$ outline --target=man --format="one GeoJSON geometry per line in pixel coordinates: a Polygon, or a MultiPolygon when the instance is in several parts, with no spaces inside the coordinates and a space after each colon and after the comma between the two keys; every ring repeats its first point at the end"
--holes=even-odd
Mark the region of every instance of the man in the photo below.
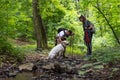
{"type": "Polygon", "coordinates": [[[84,41],[87,47],[87,56],[91,55],[92,53],[92,36],[94,32],[94,25],[82,15],[79,17],[79,19],[83,24],[84,37],[84,41]]]}
{"type": "MultiPolygon", "coordinates": [[[[70,30],[64,29],[60,31],[55,38],[55,45],[59,44],[63,41],[67,39],[65,38],[69,38],[68,37],[73,35],[72,31],[70,30]]],[[[65,50],[64,48],[63,57],[65,57],[65,52],[66,48],[65,50]]]]}
{"type": "Polygon", "coordinates": [[[68,37],[73,35],[72,31],[70,30],[64,29],[60,31],[57,35],[55,39],[56,39],[55,45],[59,44],[60,43],[64,40],[66,40],[67,37],[68,39],[68,37]]]}

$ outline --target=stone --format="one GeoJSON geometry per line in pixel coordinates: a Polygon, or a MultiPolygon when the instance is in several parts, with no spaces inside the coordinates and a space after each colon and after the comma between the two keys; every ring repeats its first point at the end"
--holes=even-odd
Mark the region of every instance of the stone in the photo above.
{"type": "Polygon", "coordinates": [[[49,70],[54,68],[54,63],[50,63],[50,64],[42,66],[43,69],[49,70]]]}
{"type": "Polygon", "coordinates": [[[27,64],[23,64],[19,66],[19,70],[22,71],[23,70],[28,71],[32,71],[34,64],[32,63],[25,63],[27,64]]]}
{"type": "Polygon", "coordinates": [[[11,71],[13,72],[9,72],[7,76],[10,77],[15,77],[19,71],[11,71]]]}

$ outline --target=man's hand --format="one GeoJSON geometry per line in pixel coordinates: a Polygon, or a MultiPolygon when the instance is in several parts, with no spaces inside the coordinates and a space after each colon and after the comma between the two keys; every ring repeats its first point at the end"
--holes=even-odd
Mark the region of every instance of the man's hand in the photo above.
{"type": "Polygon", "coordinates": [[[61,37],[60,36],[57,40],[57,44],[61,43],[62,39],[61,41],[61,37]]]}
{"type": "Polygon", "coordinates": [[[76,34],[72,33],[71,36],[74,36],[76,34]]]}

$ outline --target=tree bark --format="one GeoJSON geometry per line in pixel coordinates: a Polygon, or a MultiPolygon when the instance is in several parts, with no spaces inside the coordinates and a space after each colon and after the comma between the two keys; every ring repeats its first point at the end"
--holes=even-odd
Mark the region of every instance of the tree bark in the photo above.
{"type": "Polygon", "coordinates": [[[47,39],[45,27],[43,25],[42,19],[40,15],[39,18],[41,28],[42,40],[42,44],[44,49],[47,48],[48,48],[47,43],[47,39]]]}
{"type": "Polygon", "coordinates": [[[106,21],[112,31],[113,34],[118,44],[120,45],[120,43],[119,39],[116,34],[114,30],[112,25],[110,23],[105,15],[101,10],[99,6],[99,4],[98,0],[97,1],[97,6],[93,6],[102,14],[103,17],[106,21]]]}
{"type": "Polygon", "coordinates": [[[38,7],[39,7],[38,4],[38,0],[34,0],[32,1],[33,3],[33,18],[34,26],[35,34],[37,42],[37,49],[43,49],[47,48],[47,39],[46,34],[42,21],[42,19],[39,13],[41,13],[38,11],[40,11],[38,7]]]}
{"type": "Polygon", "coordinates": [[[38,4],[38,0],[33,0],[33,16],[34,26],[35,34],[37,42],[37,49],[38,49],[42,48],[42,44],[40,40],[42,39],[40,29],[39,19],[38,16],[39,18],[37,6],[38,4]]]}

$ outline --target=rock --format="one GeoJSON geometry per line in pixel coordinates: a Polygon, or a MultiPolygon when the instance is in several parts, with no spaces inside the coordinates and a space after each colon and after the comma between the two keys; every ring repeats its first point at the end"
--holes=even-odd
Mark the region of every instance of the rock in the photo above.
{"type": "Polygon", "coordinates": [[[14,72],[9,72],[7,76],[10,77],[15,77],[19,71],[12,71],[14,72]]]}
{"type": "Polygon", "coordinates": [[[23,70],[28,71],[32,71],[34,64],[32,63],[25,63],[27,64],[23,64],[19,66],[19,70],[22,71],[23,70]]]}
{"type": "Polygon", "coordinates": [[[36,71],[38,68],[35,64],[32,68],[32,71],[36,71]]]}
{"type": "Polygon", "coordinates": [[[80,80],[76,78],[80,78],[76,76],[79,75],[78,72],[81,66],[81,60],[77,59],[65,58],[61,59],[52,59],[54,60],[41,59],[34,65],[37,65],[33,68],[37,71],[35,73],[39,74],[38,76],[37,74],[37,79],[35,80],[39,79],[37,80],[80,80]],[[78,65],[80,66],[77,66],[78,65]]]}
{"type": "Polygon", "coordinates": [[[0,78],[5,78],[5,76],[4,72],[0,70],[0,78]]]}
{"type": "Polygon", "coordinates": [[[76,68],[72,67],[68,67],[66,71],[66,73],[71,74],[78,74],[78,72],[76,68]]]}
{"type": "Polygon", "coordinates": [[[59,73],[63,73],[65,69],[61,67],[61,65],[57,63],[55,63],[54,66],[53,71],[59,73]]]}
{"type": "Polygon", "coordinates": [[[90,69],[86,70],[86,73],[90,73],[93,72],[93,69],[90,69]]]}
{"type": "Polygon", "coordinates": [[[37,80],[37,77],[32,77],[32,80],[37,80]]]}
{"type": "Polygon", "coordinates": [[[54,63],[50,63],[50,64],[42,66],[43,69],[49,70],[54,68],[54,63]]]}

